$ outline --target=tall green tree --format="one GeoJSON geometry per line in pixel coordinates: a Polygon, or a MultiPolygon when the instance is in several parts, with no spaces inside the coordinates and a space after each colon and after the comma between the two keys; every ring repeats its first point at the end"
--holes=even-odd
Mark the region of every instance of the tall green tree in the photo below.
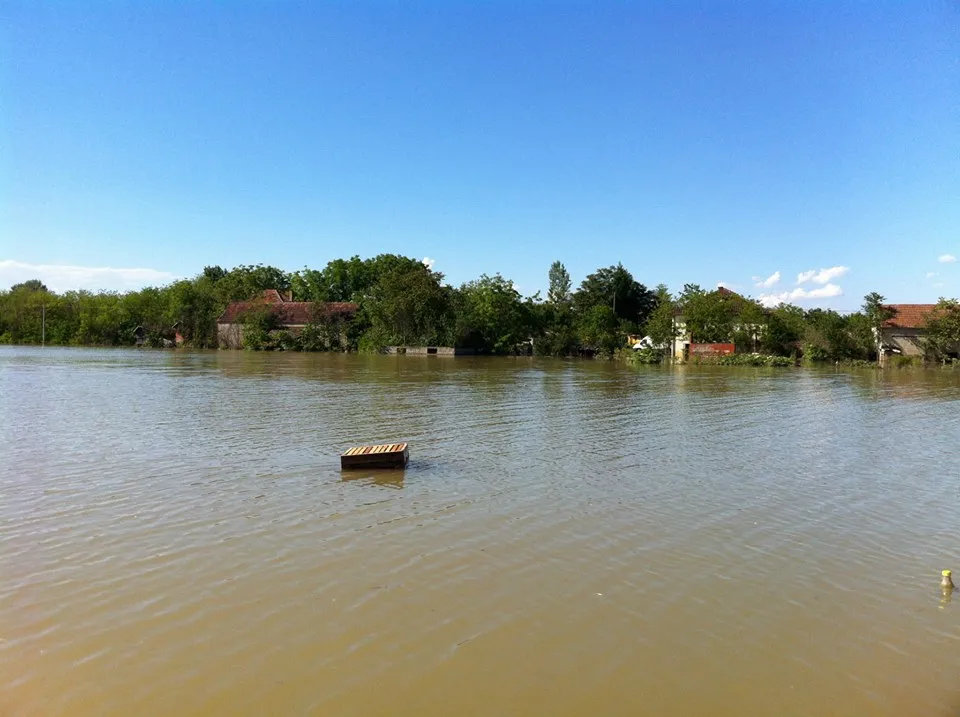
{"type": "Polygon", "coordinates": [[[891,307],[885,305],[885,297],[875,291],[865,295],[861,311],[866,318],[873,337],[873,345],[870,353],[879,354],[883,323],[895,317],[896,311],[891,307]]]}
{"type": "Polygon", "coordinates": [[[476,280],[465,284],[459,290],[460,301],[458,305],[458,335],[463,344],[492,353],[511,353],[531,337],[531,323],[530,306],[524,302],[512,282],[497,274],[491,277],[485,274],[476,280]]]}
{"type": "Polygon", "coordinates": [[[694,343],[713,343],[728,342],[732,340],[738,314],[738,305],[728,293],[717,290],[708,292],[697,285],[686,284],[679,301],[686,330],[694,343]]]}
{"type": "Polygon", "coordinates": [[[362,308],[371,321],[367,344],[367,348],[377,348],[387,345],[433,345],[442,344],[449,334],[450,292],[441,284],[442,274],[432,271],[419,262],[412,266],[397,265],[386,271],[363,299],[362,308]]]}
{"type": "Polygon", "coordinates": [[[564,265],[559,261],[554,261],[551,265],[548,274],[548,278],[549,284],[548,289],[547,300],[552,304],[557,305],[567,303],[571,300],[571,289],[572,285],[570,276],[564,265]]]}
{"type": "Polygon", "coordinates": [[[678,335],[678,331],[676,323],[676,305],[673,298],[666,285],[660,284],[653,290],[656,298],[656,308],[652,311],[644,328],[645,334],[649,336],[655,346],[670,346],[678,335]]]}
{"type": "Polygon", "coordinates": [[[636,281],[632,275],[622,264],[598,269],[584,279],[573,298],[575,309],[583,315],[596,306],[609,306],[616,317],[626,322],[630,330],[635,330],[645,323],[656,302],[655,295],[643,285],[636,281]]]}

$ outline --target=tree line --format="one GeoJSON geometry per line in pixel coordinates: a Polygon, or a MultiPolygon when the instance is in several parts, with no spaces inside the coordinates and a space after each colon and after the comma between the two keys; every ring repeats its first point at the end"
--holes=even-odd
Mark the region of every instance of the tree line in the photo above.
{"type": "MultiPolygon", "coordinates": [[[[387,253],[371,258],[335,259],[322,268],[289,272],[266,265],[242,265],[229,270],[213,265],[192,278],[130,292],[50,291],[37,279],[0,291],[0,343],[115,346],[135,344],[138,326],[151,345],[161,345],[178,332],[190,347],[213,348],[218,344],[216,320],[230,302],[254,299],[269,288],[292,293],[293,300],[313,302],[315,309],[308,329],[296,335],[277,330],[268,311],[248,315],[247,347],[310,350],[375,351],[389,345],[440,345],[466,347],[481,353],[504,354],[527,352],[551,356],[610,355],[625,346],[627,335],[649,336],[654,347],[669,344],[678,334],[681,319],[693,343],[733,342],[741,350],[779,356],[802,356],[811,361],[872,360],[876,355],[875,332],[889,315],[880,294],[868,294],[860,311],[850,314],[785,305],[768,310],[754,300],[723,289],[709,290],[688,284],[675,296],[662,284],[650,290],[620,264],[596,269],[574,289],[568,270],[558,260],[549,267],[547,295],[522,296],[511,281],[498,274],[483,276],[455,287],[445,282],[443,274],[412,258],[387,253]],[[329,306],[346,301],[359,307],[349,318],[329,306]]],[[[948,351],[960,337],[960,307],[955,300],[942,300],[935,334],[928,340],[931,356],[948,351]]]]}

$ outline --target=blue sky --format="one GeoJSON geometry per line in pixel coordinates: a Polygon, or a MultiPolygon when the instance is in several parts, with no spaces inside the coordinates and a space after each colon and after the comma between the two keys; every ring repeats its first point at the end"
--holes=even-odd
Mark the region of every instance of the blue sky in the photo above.
{"type": "Polygon", "coordinates": [[[37,274],[54,286],[127,287],[195,274],[208,264],[270,263],[284,268],[321,267],[331,258],[392,252],[431,259],[453,284],[499,271],[526,293],[545,288],[549,263],[563,260],[577,283],[594,268],[622,261],[645,285],[726,284],[750,295],[852,310],[871,289],[903,303],[960,295],[960,213],[960,8],[953,2],[444,2],[5,2],[0,14],[0,286],[37,274]]]}

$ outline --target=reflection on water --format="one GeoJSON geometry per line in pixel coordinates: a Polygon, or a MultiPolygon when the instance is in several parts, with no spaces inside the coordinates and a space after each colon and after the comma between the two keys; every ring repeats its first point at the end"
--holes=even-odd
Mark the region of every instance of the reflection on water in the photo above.
{"type": "Polygon", "coordinates": [[[550,360],[3,348],[0,356],[0,715],[447,715],[451,714],[580,715],[952,715],[960,704],[958,603],[939,589],[940,569],[960,566],[957,530],[960,375],[954,372],[672,368],[629,369],[609,363],[550,360]],[[406,471],[339,471],[339,453],[351,444],[409,441],[412,456],[406,471]]]}
{"type": "MultiPolygon", "coordinates": [[[[373,485],[394,488],[402,488],[404,484],[404,478],[405,470],[399,469],[392,470],[341,470],[341,481],[348,482],[352,481],[363,482],[369,485],[373,485]]],[[[410,469],[417,470],[417,465],[415,463],[410,469]]]]}

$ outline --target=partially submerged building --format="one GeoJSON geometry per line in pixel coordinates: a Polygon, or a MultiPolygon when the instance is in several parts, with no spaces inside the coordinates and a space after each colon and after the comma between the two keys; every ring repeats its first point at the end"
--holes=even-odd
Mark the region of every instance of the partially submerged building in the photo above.
{"type": "Polygon", "coordinates": [[[384,352],[388,354],[401,355],[454,356],[475,355],[476,351],[472,348],[441,346],[386,346],[384,352]]]}
{"type": "Polygon", "coordinates": [[[291,291],[284,294],[273,289],[262,292],[260,297],[247,301],[231,302],[217,320],[218,343],[223,348],[241,348],[243,344],[243,332],[246,321],[250,316],[260,312],[268,312],[276,329],[298,334],[309,325],[316,323],[331,323],[337,321],[347,322],[353,319],[359,307],[355,303],[343,302],[303,302],[293,301],[291,291]]]}
{"type": "Polygon", "coordinates": [[[922,340],[926,334],[926,323],[936,309],[936,304],[890,304],[885,307],[895,312],[894,316],[883,323],[878,341],[879,351],[879,360],[882,364],[886,357],[891,355],[922,356],[923,352],[922,340]]]}
{"type": "MultiPolygon", "coordinates": [[[[698,343],[691,335],[682,311],[679,307],[675,312],[674,319],[675,336],[668,353],[675,361],[686,361],[696,356],[718,356],[733,353],[735,349],[734,344],[729,342],[719,343],[698,343]]],[[[722,286],[713,292],[726,302],[730,303],[739,311],[749,300],[740,294],[722,286]]],[[[752,345],[749,350],[756,350],[756,345],[763,330],[763,324],[733,325],[733,332],[748,334],[752,337],[752,345]]]]}

